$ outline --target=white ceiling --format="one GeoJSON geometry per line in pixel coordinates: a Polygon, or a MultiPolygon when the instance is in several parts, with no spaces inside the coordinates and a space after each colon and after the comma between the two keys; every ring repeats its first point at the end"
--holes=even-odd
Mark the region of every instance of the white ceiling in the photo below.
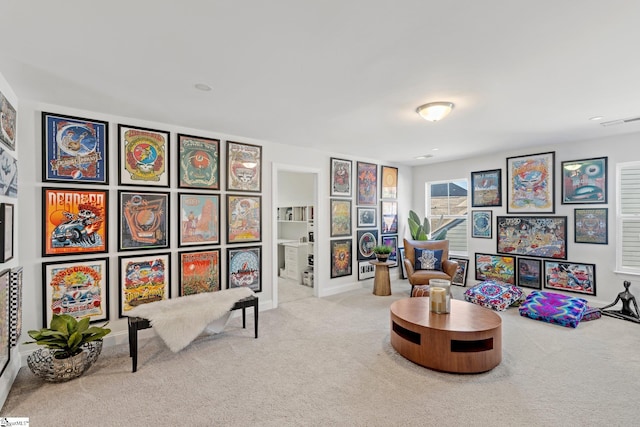
{"type": "Polygon", "coordinates": [[[640,116],[640,1],[624,0],[481,0],[386,0],[120,0],[100,1],[0,0],[0,70],[20,99],[31,99],[70,107],[300,146],[317,147],[331,152],[409,164],[421,164],[519,148],[584,140],[640,131],[640,122],[604,127],[602,121],[640,116]],[[452,101],[456,106],[450,116],[438,123],[425,122],[414,111],[418,105],[433,101],[452,101]],[[210,93],[194,89],[196,82],[212,86],[210,93]],[[427,161],[412,160],[423,153],[436,156],[427,161]],[[604,116],[600,121],[588,121],[592,116],[604,116]]]}

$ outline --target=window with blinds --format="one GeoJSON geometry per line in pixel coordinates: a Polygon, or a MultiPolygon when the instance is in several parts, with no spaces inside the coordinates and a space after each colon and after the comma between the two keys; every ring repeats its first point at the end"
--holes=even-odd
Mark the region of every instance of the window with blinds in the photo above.
{"type": "Polygon", "coordinates": [[[640,274],[640,162],[630,162],[617,164],[617,214],[616,219],[617,231],[616,256],[617,270],[621,272],[640,274]]]}

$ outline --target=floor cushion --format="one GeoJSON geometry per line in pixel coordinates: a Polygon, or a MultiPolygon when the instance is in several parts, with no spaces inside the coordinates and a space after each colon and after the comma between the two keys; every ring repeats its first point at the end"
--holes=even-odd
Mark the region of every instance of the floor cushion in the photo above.
{"type": "Polygon", "coordinates": [[[601,312],[600,308],[593,307],[589,306],[588,305],[581,320],[582,322],[586,321],[595,320],[601,318],[601,312]]]}
{"type": "Polygon", "coordinates": [[[532,291],[526,298],[519,309],[520,315],[536,320],[542,321],[567,327],[576,328],[583,317],[588,305],[586,300],[555,293],[542,291],[532,291]]]}
{"type": "Polygon", "coordinates": [[[524,294],[521,289],[516,286],[493,280],[486,280],[470,288],[465,292],[464,297],[466,301],[497,311],[503,311],[522,300],[524,294]]]}

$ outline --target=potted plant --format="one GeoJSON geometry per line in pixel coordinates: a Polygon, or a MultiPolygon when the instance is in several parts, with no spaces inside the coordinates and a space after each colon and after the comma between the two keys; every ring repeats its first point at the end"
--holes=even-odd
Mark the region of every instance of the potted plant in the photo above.
{"type": "MultiPolygon", "coordinates": [[[[421,222],[417,214],[413,210],[409,210],[409,215],[408,222],[411,236],[413,240],[424,241],[429,240],[430,226],[429,220],[425,217],[421,224],[421,222]]],[[[446,229],[442,229],[430,237],[433,240],[442,240],[446,239],[447,231],[446,229]]],[[[439,222],[442,223],[443,216],[441,216],[439,222]]]]}
{"type": "Polygon", "coordinates": [[[391,246],[381,245],[376,245],[378,246],[374,246],[372,250],[376,255],[377,260],[381,262],[385,262],[388,258],[390,255],[392,251],[392,247],[391,246]]]}
{"type": "Polygon", "coordinates": [[[89,326],[90,320],[87,316],[79,321],[71,315],[66,314],[60,315],[54,314],[49,328],[28,331],[29,336],[35,341],[24,342],[27,344],[34,343],[46,347],[33,352],[27,359],[29,366],[33,373],[48,381],[58,382],[70,380],[79,376],[96,360],[101,350],[103,337],[112,332],[108,328],[96,326],[89,326]]]}

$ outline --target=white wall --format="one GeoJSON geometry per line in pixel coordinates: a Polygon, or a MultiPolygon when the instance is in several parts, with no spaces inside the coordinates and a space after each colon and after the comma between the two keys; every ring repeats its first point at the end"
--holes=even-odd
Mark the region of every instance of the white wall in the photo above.
{"type": "Polygon", "coordinates": [[[516,156],[555,151],[556,174],[555,185],[555,215],[568,217],[567,246],[568,261],[596,264],[596,297],[579,294],[571,294],[588,299],[595,307],[603,306],[613,301],[618,293],[623,290],[623,280],[631,281],[631,292],[640,297],[640,277],[615,273],[616,223],[616,163],[640,160],[640,147],[638,140],[640,133],[580,142],[551,145],[516,151],[506,150],[499,154],[492,154],[471,159],[415,167],[413,173],[413,205],[420,215],[424,213],[425,205],[425,182],[461,178],[470,179],[470,172],[494,169],[502,169],[503,207],[492,208],[494,219],[494,231],[492,239],[469,238],[469,261],[467,283],[477,283],[474,279],[474,252],[496,254],[495,219],[496,215],[506,215],[506,158],[516,156]],[[562,161],[576,160],[608,156],[608,204],[566,205],[561,204],[560,170],[562,161]],[[609,228],[608,245],[574,243],[574,208],[608,208],[609,228]]]}
{"type": "MultiPolygon", "coordinates": [[[[14,258],[0,265],[0,271],[9,268],[13,268],[20,265],[20,250],[22,246],[19,231],[22,222],[20,216],[23,211],[20,203],[15,199],[4,196],[0,196],[0,202],[14,204],[14,258]]],[[[5,400],[21,365],[21,361],[18,353],[19,345],[11,350],[9,363],[0,378],[0,407],[5,400]]],[[[19,109],[18,98],[2,74],[0,74],[0,91],[8,101],[18,112],[17,116],[18,124],[22,118],[19,109]]],[[[11,155],[18,159],[18,152],[29,152],[29,149],[24,149],[20,146],[26,138],[23,138],[18,129],[16,135],[16,146],[15,151],[11,152],[6,146],[2,146],[3,149],[9,151],[11,155]]],[[[18,194],[21,195],[26,193],[21,181],[25,174],[22,169],[23,164],[18,160],[18,194]]],[[[2,328],[6,327],[3,323],[2,328]]]]}
{"type": "Polygon", "coordinates": [[[278,205],[283,207],[288,206],[310,206],[314,204],[314,174],[285,171],[280,171],[278,179],[278,205]]]}
{"type": "MultiPolygon", "coordinates": [[[[329,169],[331,156],[354,160],[354,168],[356,160],[382,164],[382,161],[364,157],[355,159],[335,153],[316,151],[233,135],[226,135],[161,123],[150,122],[127,117],[121,117],[28,100],[23,100],[20,107],[19,133],[23,151],[36,154],[21,163],[20,203],[21,219],[19,226],[20,237],[24,244],[19,248],[24,267],[24,330],[43,327],[42,262],[68,261],[69,257],[41,257],[41,188],[55,185],[42,182],[41,111],[108,121],[110,154],[109,175],[110,202],[109,253],[83,256],[89,258],[108,256],[110,263],[109,315],[112,332],[105,341],[106,346],[126,342],[126,321],[118,318],[119,308],[118,255],[125,255],[117,252],[118,221],[117,190],[123,188],[118,186],[117,137],[117,123],[171,131],[171,189],[161,189],[171,192],[171,211],[176,212],[177,191],[175,168],[177,156],[175,140],[178,132],[187,134],[221,139],[221,153],[226,151],[226,139],[263,146],[262,197],[263,205],[262,216],[262,291],[259,295],[261,309],[273,308],[273,289],[272,282],[274,261],[272,253],[273,242],[274,208],[272,204],[272,168],[274,163],[310,168],[319,171],[318,194],[318,204],[316,208],[316,282],[318,286],[318,296],[324,296],[367,285],[371,282],[357,282],[357,262],[353,263],[353,275],[330,280],[329,259],[329,169]]],[[[399,207],[408,211],[408,202],[410,195],[410,168],[399,167],[399,207]]],[[[173,279],[171,295],[177,296],[178,259],[177,230],[174,217],[171,228],[172,275],[173,279]]],[[[226,283],[226,245],[222,244],[222,284],[226,283]]],[[[23,364],[27,354],[35,347],[22,345],[20,348],[23,364]]],[[[226,219],[225,206],[223,202],[221,220],[222,228],[226,219]]],[[[226,173],[226,164],[221,164],[221,177],[226,173]]],[[[353,233],[355,238],[355,219],[353,233]]],[[[223,178],[223,188],[226,182],[223,178]]]]}

